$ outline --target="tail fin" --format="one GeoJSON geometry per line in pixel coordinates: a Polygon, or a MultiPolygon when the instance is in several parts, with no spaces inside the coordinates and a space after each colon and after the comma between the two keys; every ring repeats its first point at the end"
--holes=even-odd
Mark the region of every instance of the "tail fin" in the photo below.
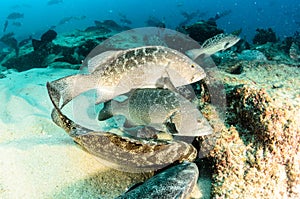
{"type": "Polygon", "coordinates": [[[101,121],[111,118],[113,115],[111,105],[111,101],[107,101],[109,102],[105,102],[104,105],[103,109],[99,112],[98,119],[100,121],[101,121]]]}
{"type": "Polygon", "coordinates": [[[49,94],[56,95],[58,100],[57,104],[55,105],[59,108],[63,107],[74,98],[82,93],[92,89],[95,88],[96,83],[92,82],[88,80],[86,75],[85,75],[77,74],[79,75],[74,75],[62,78],[54,81],[47,84],[49,94]],[[62,102],[61,107],[59,104],[60,99],[62,102]]]}
{"type": "Polygon", "coordinates": [[[204,58],[206,55],[202,48],[198,48],[200,49],[193,49],[186,51],[186,54],[190,59],[195,60],[200,56],[204,58]]]}

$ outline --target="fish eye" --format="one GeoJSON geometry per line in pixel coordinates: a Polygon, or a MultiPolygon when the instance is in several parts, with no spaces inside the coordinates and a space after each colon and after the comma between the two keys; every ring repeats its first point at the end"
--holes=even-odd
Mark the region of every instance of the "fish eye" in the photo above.
{"type": "Polygon", "coordinates": [[[193,64],[192,63],[191,68],[195,68],[195,65],[193,64]]]}

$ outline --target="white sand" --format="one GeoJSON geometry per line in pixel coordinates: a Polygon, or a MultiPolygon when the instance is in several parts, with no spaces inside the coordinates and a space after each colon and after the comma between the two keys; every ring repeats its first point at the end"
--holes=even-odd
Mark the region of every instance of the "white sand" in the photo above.
{"type": "Polygon", "coordinates": [[[109,198],[113,198],[125,190],[127,186],[141,180],[140,175],[124,173],[107,168],[89,154],[80,149],[64,131],[53,123],[50,116],[52,105],[48,96],[45,84],[47,81],[51,81],[67,75],[77,73],[73,70],[61,69],[33,69],[22,73],[14,72],[7,74],[6,78],[0,80],[0,193],[0,198],[6,199],[17,198],[109,198]]]}

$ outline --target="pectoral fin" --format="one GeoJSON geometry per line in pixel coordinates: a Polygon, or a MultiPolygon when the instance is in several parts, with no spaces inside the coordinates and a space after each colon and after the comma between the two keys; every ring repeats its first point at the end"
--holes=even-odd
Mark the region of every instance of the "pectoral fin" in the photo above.
{"type": "Polygon", "coordinates": [[[176,88],[171,81],[169,77],[162,77],[158,79],[155,86],[158,88],[168,89],[172,91],[177,92],[177,89],[176,88]]]}

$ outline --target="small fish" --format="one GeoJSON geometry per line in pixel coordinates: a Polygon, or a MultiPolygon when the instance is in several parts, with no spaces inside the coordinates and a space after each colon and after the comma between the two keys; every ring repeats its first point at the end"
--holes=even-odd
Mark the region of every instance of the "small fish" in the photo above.
{"type": "Polygon", "coordinates": [[[15,19],[24,18],[24,14],[23,13],[13,12],[14,13],[10,13],[7,17],[7,19],[15,19]]]}
{"type": "Polygon", "coordinates": [[[125,18],[123,18],[119,20],[124,24],[126,24],[129,25],[133,23],[129,20],[125,18]]]}
{"type": "Polygon", "coordinates": [[[68,23],[72,20],[83,20],[87,17],[85,16],[68,16],[70,17],[65,17],[60,20],[58,24],[58,25],[62,25],[68,23]]]}
{"type": "Polygon", "coordinates": [[[22,26],[22,23],[20,22],[16,22],[16,21],[12,23],[13,26],[20,27],[22,26]]]}
{"type": "Polygon", "coordinates": [[[196,164],[188,162],[183,162],[183,163],[169,168],[156,175],[149,179],[139,186],[125,193],[116,199],[124,199],[149,198],[147,199],[158,198],[171,199],[176,198],[181,199],[188,198],[196,187],[199,174],[199,171],[196,164]]]}
{"type": "Polygon", "coordinates": [[[8,20],[6,20],[4,24],[3,32],[6,32],[6,30],[8,26],[8,20]]]}
{"type": "Polygon", "coordinates": [[[195,62],[182,53],[170,48],[162,46],[144,46],[125,50],[111,51],[107,51],[96,56],[88,61],[88,69],[90,74],[79,74],[66,77],[54,81],[49,84],[52,88],[56,90],[59,95],[62,99],[62,107],[75,97],[84,92],[94,89],[96,90],[98,95],[96,101],[96,103],[104,102],[114,98],[119,95],[126,93],[135,88],[145,88],[170,87],[169,82],[171,82],[173,87],[177,87],[190,84],[203,79],[206,75],[204,70],[195,62]]]}
{"type": "Polygon", "coordinates": [[[47,83],[47,88],[49,96],[54,107],[51,115],[54,122],[55,123],[66,131],[73,139],[77,143],[88,152],[101,159],[101,162],[105,162],[109,166],[121,170],[129,172],[138,172],[145,171],[145,172],[157,170],[165,167],[176,161],[182,162],[183,161],[194,161],[197,155],[197,151],[192,145],[182,141],[167,141],[169,142],[161,141],[144,140],[122,137],[116,134],[98,131],[96,132],[78,125],[61,112],[61,110],[58,106],[60,98],[56,90],[47,83]]]}
{"type": "Polygon", "coordinates": [[[73,16],[68,16],[70,17],[65,17],[60,20],[58,24],[58,25],[62,25],[67,23],[73,19],[73,16]]]}
{"type": "Polygon", "coordinates": [[[199,56],[204,57],[210,56],[210,55],[214,54],[219,51],[223,51],[231,47],[237,43],[240,39],[238,36],[230,34],[228,35],[222,33],[210,38],[203,43],[200,49],[196,49],[188,50],[186,53],[190,58],[194,60],[198,58],[199,56]]]}
{"type": "Polygon", "coordinates": [[[153,127],[153,128],[164,132],[168,130],[167,122],[175,125],[175,132],[170,131],[171,134],[182,136],[201,136],[211,134],[213,130],[208,122],[197,108],[195,104],[192,103],[184,97],[176,92],[171,91],[167,89],[162,89],[146,88],[144,89],[137,89],[131,92],[127,99],[125,101],[121,102],[114,100],[107,102],[104,107],[99,113],[98,118],[100,121],[114,115],[122,115],[126,117],[125,129],[141,125],[153,127]]]}
{"type": "Polygon", "coordinates": [[[31,8],[32,6],[28,4],[23,4],[25,3],[21,4],[17,4],[10,7],[11,9],[15,9],[26,8],[31,8]]]}

